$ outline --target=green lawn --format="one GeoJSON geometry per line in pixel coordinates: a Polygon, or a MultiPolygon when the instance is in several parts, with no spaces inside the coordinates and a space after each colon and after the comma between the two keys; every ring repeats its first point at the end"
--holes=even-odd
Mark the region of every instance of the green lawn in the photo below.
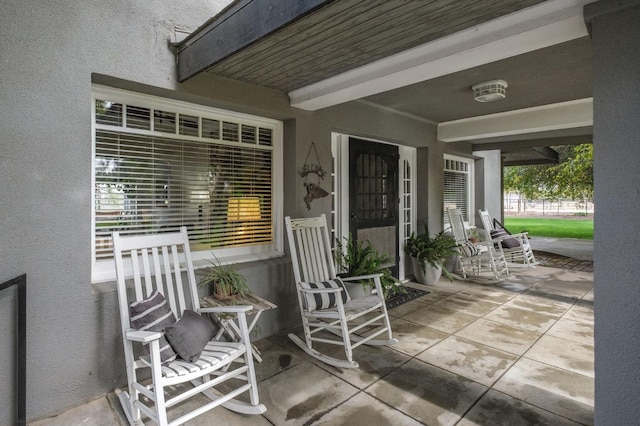
{"type": "Polygon", "coordinates": [[[526,231],[532,236],[555,237],[566,238],[593,239],[593,220],[561,219],[532,218],[514,217],[505,217],[505,227],[512,233],[526,231]]]}

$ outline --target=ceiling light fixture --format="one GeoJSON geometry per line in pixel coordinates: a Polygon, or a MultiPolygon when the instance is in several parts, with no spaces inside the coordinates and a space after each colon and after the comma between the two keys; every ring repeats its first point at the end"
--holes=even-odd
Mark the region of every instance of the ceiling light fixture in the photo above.
{"type": "Polygon", "coordinates": [[[488,102],[506,98],[506,89],[508,86],[507,82],[503,80],[493,80],[491,81],[485,82],[473,85],[472,89],[474,92],[474,99],[479,102],[488,102]]]}

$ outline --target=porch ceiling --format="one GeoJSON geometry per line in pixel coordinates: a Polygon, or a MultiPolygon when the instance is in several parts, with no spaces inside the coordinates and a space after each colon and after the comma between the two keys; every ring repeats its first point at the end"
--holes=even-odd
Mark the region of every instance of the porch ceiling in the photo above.
{"type": "MultiPolygon", "coordinates": [[[[237,0],[177,45],[179,81],[183,81],[203,72],[288,92],[294,106],[313,110],[355,99],[438,124],[465,120],[591,98],[591,46],[582,17],[582,6],[591,0],[568,0],[560,2],[544,2],[540,0],[448,0],[426,1],[387,0],[237,0]],[[471,85],[496,78],[508,81],[507,99],[482,104],[474,100],[471,85]],[[389,62],[397,58],[404,60],[400,65],[389,62]]],[[[567,125],[543,123],[539,126],[521,132],[497,131],[455,138],[479,145],[477,149],[486,149],[490,142],[512,142],[518,145],[529,133],[538,135],[533,140],[592,134],[590,120],[581,119],[567,125]]]]}

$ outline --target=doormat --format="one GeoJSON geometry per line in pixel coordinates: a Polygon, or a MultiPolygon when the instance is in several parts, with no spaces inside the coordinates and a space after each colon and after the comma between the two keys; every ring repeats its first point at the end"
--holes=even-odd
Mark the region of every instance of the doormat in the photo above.
{"type": "Polygon", "coordinates": [[[430,292],[422,290],[409,287],[405,287],[407,294],[400,294],[389,297],[386,302],[387,309],[390,309],[410,301],[418,297],[428,294],[430,292]]]}

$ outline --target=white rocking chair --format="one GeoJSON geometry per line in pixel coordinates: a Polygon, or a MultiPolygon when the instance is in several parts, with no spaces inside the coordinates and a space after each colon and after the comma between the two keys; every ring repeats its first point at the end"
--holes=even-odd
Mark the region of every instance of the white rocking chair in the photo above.
{"type": "Polygon", "coordinates": [[[491,237],[495,244],[501,245],[506,259],[510,262],[515,263],[520,263],[530,267],[534,267],[538,264],[528,239],[528,233],[524,232],[517,234],[510,234],[502,227],[503,232],[495,227],[494,222],[487,210],[478,210],[484,229],[491,237]]]}
{"type": "Polygon", "coordinates": [[[288,216],[285,219],[304,334],[304,341],[293,333],[289,334],[290,339],[309,355],[327,364],[342,368],[358,368],[358,363],[353,360],[352,349],[362,344],[375,345],[391,345],[399,342],[393,338],[380,279],[381,274],[337,279],[325,215],[314,218],[292,219],[288,216]],[[358,281],[363,279],[374,279],[376,290],[374,294],[358,299],[351,300],[341,281],[358,281]],[[346,359],[335,358],[320,352],[313,347],[314,342],[344,346],[346,359]],[[329,333],[322,337],[317,334],[323,330],[337,335],[341,339],[333,339],[329,333]],[[384,339],[374,339],[383,334],[384,339]]]}
{"type": "Polygon", "coordinates": [[[473,280],[478,281],[485,281],[489,280],[502,281],[502,275],[508,275],[508,270],[501,244],[496,246],[491,240],[486,241],[472,242],[468,238],[464,223],[464,219],[462,213],[459,209],[447,209],[447,212],[452,232],[457,244],[458,258],[458,270],[461,271],[464,279],[469,279],[469,274],[473,275],[473,280]],[[487,271],[490,275],[489,279],[486,275],[487,271]]]}
{"type": "Polygon", "coordinates": [[[155,235],[120,236],[118,232],[113,232],[113,240],[121,323],[129,391],[116,391],[130,425],[142,425],[142,414],[160,426],[181,424],[220,405],[242,414],[263,414],[267,409],[259,400],[246,315],[251,306],[238,306],[219,308],[200,308],[186,227],[182,227],[180,232],[155,235]],[[219,342],[211,339],[210,332],[194,333],[204,327],[212,327],[209,317],[196,315],[188,310],[201,314],[214,313],[236,313],[241,332],[239,342],[219,342]],[[169,329],[177,330],[181,320],[182,342],[187,342],[197,335],[204,349],[189,362],[173,355],[174,344],[168,345],[169,329]],[[169,422],[166,409],[200,393],[208,397],[210,401],[190,412],[169,422]],[[161,318],[180,319],[165,332],[147,330],[157,328],[157,322],[151,317],[164,309],[161,318]],[[148,316],[151,326],[136,330],[133,324],[148,316]],[[151,381],[139,379],[139,370],[150,371],[151,381]],[[194,385],[178,394],[176,385],[189,382],[194,385]],[[144,313],[129,314],[133,302],[134,307],[145,309],[144,313]],[[222,394],[212,387],[223,383],[227,394],[222,394]],[[250,403],[233,399],[246,392],[250,403]],[[133,278],[133,289],[127,289],[125,278],[133,278]],[[142,344],[148,345],[148,356],[142,349],[142,344]],[[197,319],[197,323],[190,323],[191,319],[197,319]]]}

